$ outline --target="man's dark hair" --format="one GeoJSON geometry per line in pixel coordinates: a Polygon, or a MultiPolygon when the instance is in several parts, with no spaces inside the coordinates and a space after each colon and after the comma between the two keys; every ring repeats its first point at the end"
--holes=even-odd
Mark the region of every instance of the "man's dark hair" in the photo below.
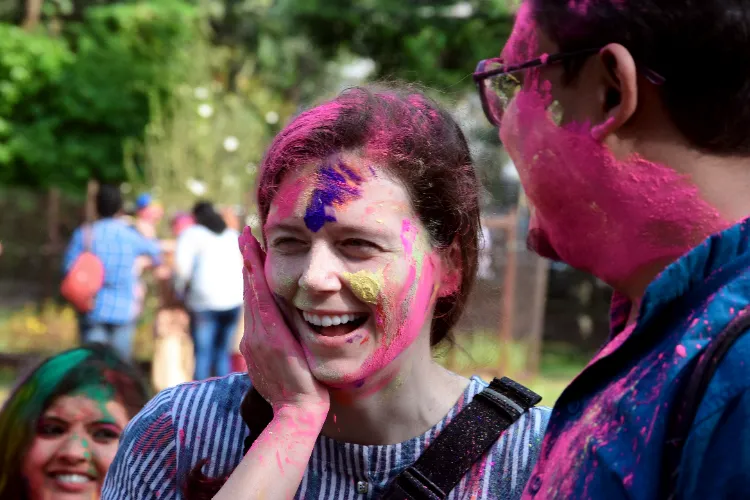
{"type": "Polygon", "coordinates": [[[193,216],[197,224],[201,225],[205,227],[216,234],[221,234],[227,227],[226,223],[219,213],[215,209],[212,203],[205,201],[198,201],[193,208],[193,216]]]}
{"type": "MultiPolygon", "coordinates": [[[[530,0],[534,18],[540,27],[564,52],[605,46],[610,43],[619,43],[629,50],[638,64],[654,71],[667,79],[661,88],[664,105],[675,125],[694,147],[704,152],[723,155],[750,155],[750,21],[750,2],[742,0],[530,0]]],[[[572,81],[581,65],[573,64],[566,67],[567,77],[572,81]]]]}
{"type": "Polygon", "coordinates": [[[119,187],[112,185],[103,184],[98,189],[96,197],[96,208],[98,216],[103,218],[112,217],[122,210],[123,206],[123,202],[121,193],[119,187]]]}

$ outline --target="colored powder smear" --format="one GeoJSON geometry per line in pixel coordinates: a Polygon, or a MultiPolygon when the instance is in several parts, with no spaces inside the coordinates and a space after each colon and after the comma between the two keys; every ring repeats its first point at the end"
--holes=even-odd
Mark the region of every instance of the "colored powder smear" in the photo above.
{"type": "MultiPolygon", "coordinates": [[[[550,115],[550,107],[553,103],[549,82],[539,80],[539,71],[529,70],[526,76],[526,83],[507,108],[500,129],[500,137],[515,165],[532,209],[528,244],[544,257],[565,262],[573,267],[589,272],[616,287],[644,267],[679,256],[703,239],[703,235],[727,226],[716,210],[702,199],[697,187],[685,176],[671,168],[635,155],[622,159],[617,159],[607,147],[592,136],[592,124],[575,122],[557,125],[550,115]]],[[[540,53],[535,24],[527,1],[520,8],[511,38],[503,51],[503,57],[511,63],[536,57],[540,53]]]]}
{"type": "Polygon", "coordinates": [[[615,288],[641,269],[653,263],[678,257],[695,245],[705,234],[725,226],[717,211],[702,199],[696,186],[673,169],[633,155],[623,160],[616,159],[609,149],[592,137],[590,124],[570,123],[559,127],[549,116],[548,107],[552,99],[543,85],[541,90],[523,90],[515,98],[506,112],[500,131],[503,142],[516,167],[528,198],[533,207],[529,233],[529,246],[544,257],[563,261],[575,268],[592,273],[615,288]]]}
{"type": "Polygon", "coordinates": [[[331,164],[322,166],[316,173],[316,186],[311,195],[304,219],[306,226],[313,232],[317,232],[328,222],[336,222],[336,217],[328,211],[335,206],[343,204],[360,195],[361,191],[359,187],[364,179],[338,158],[335,166],[331,164]]]}
{"type": "Polygon", "coordinates": [[[342,273],[343,278],[348,282],[355,295],[363,302],[372,304],[376,304],[381,287],[382,277],[376,273],[366,270],[361,270],[355,273],[346,272],[342,273]]]}
{"type": "MultiPolygon", "coordinates": [[[[429,243],[420,233],[419,228],[406,218],[402,225],[402,241],[404,248],[404,258],[409,264],[406,277],[399,277],[399,284],[385,282],[384,286],[399,286],[390,293],[381,293],[378,301],[375,318],[377,327],[383,334],[376,351],[372,353],[364,363],[358,376],[364,378],[369,377],[389,364],[400,354],[411,345],[422,332],[431,306],[435,299],[436,256],[432,253],[429,243]]],[[[380,390],[388,384],[390,380],[383,380],[371,390],[380,390]]],[[[388,267],[383,274],[388,277],[388,267]]]]}

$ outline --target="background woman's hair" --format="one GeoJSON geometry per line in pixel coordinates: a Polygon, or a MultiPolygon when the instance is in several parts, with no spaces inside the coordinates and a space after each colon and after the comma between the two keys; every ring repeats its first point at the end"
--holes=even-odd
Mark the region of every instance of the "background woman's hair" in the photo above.
{"type": "Polygon", "coordinates": [[[71,393],[84,386],[99,385],[111,387],[117,401],[123,404],[129,417],[133,417],[147,402],[151,394],[150,388],[137,370],[132,366],[119,358],[110,347],[100,344],[90,344],[83,347],[72,349],[46,359],[18,382],[0,411],[0,495],[2,499],[8,498],[23,500],[27,498],[26,483],[20,472],[24,455],[34,439],[39,419],[56,398],[71,393]]]}
{"type": "MultiPolygon", "coordinates": [[[[322,161],[333,155],[344,152],[357,153],[384,168],[408,190],[414,208],[436,248],[447,249],[454,244],[460,253],[462,279],[458,290],[452,295],[438,299],[431,327],[431,344],[435,345],[445,339],[463,311],[476,274],[480,223],[479,198],[479,184],[465,137],[456,121],[433,101],[408,84],[397,87],[373,86],[348,89],[331,101],[300,114],[275,138],[267,151],[260,168],[257,197],[261,223],[265,224],[273,199],[286,175],[303,166],[322,161]]],[[[263,430],[273,417],[270,405],[252,388],[243,400],[242,415],[250,430],[250,444],[263,430]]],[[[226,478],[208,479],[200,472],[204,461],[191,471],[185,495],[194,500],[210,498],[220,489],[226,478]]]]}
{"type": "Polygon", "coordinates": [[[214,208],[213,204],[207,201],[199,201],[194,206],[192,212],[196,223],[205,227],[216,234],[220,234],[228,227],[220,214],[214,208]]]}

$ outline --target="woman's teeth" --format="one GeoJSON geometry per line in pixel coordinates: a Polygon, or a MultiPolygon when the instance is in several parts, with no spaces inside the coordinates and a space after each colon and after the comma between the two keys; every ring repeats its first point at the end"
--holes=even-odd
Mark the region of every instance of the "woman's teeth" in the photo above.
{"type": "Polygon", "coordinates": [[[72,483],[85,483],[90,480],[88,476],[77,474],[55,474],[55,479],[61,482],[72,483]]]}
{"type": "Polygon", "coordinates": [[[329,315],[319,316],[302,311],[302,313],[304,320],[315,326],[327,327],[332,326],[342,325],[360,318],[363,316],[359,314],[329,315]]]}

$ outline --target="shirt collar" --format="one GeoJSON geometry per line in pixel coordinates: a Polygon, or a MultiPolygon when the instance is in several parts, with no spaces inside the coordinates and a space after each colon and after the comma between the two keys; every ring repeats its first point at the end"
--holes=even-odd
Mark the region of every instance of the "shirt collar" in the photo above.
{"type": "MultiPolygon", "coordinates": [[[[639,323],[649,318],[659,309],[702,284],[729,264],[741,257],[750,254],[750,217],[710,237],[664,269],[647,288],[640,305],[638,316],[639,323]]],[[[633,304],[624,294],[614,291],[610,309],[610,334],[612,338],[624,330],[633,304]]]]}

